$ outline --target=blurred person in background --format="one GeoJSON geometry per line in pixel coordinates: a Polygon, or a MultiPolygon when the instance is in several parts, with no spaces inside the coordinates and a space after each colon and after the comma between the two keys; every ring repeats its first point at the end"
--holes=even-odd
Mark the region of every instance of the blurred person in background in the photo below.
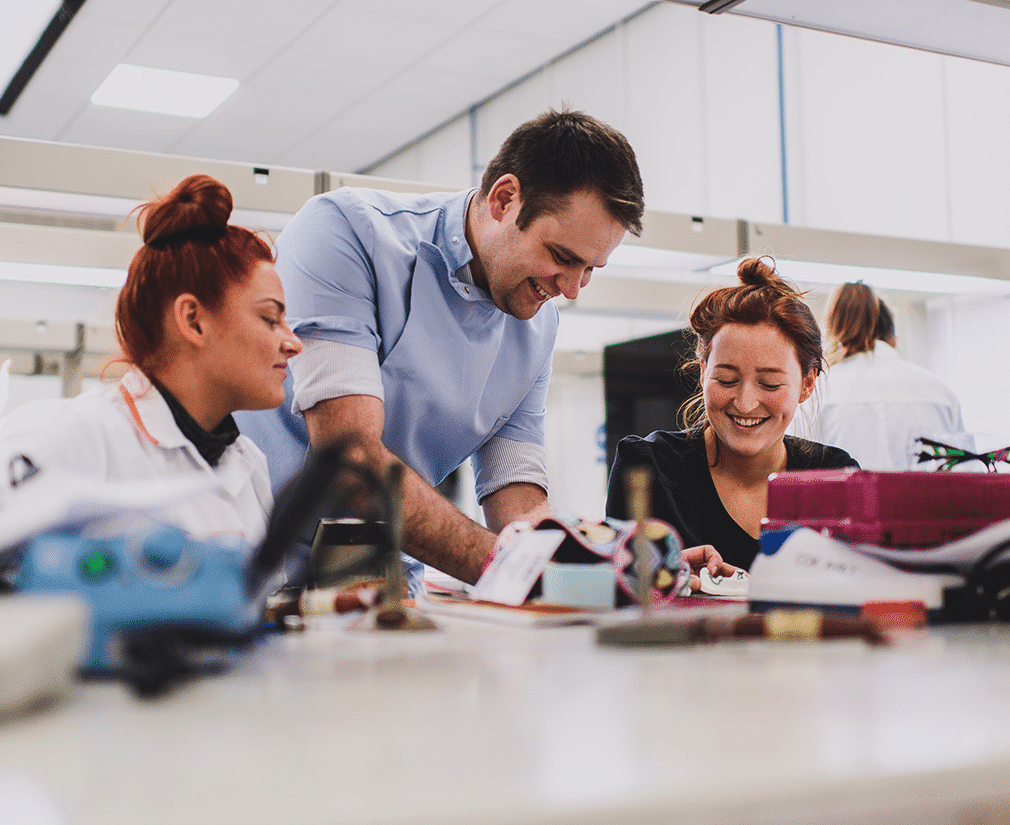
{"type": "Polygon", "coordinates": [[[822,388],[812,410],[811,438],[837,446],[851,454],[863,469],[878,471],[902,471],[910,468],[914,442],[917,437],[926,437],[967,449],[973,449],[972,439],[965,431],[959,402],[953,392],[933,373],[901,358],[896,349],[896,334],[892,313],[871,287],[861,282],[839,285],[829,303],[826,325],[830,348],[836,352],[822,388]]]}

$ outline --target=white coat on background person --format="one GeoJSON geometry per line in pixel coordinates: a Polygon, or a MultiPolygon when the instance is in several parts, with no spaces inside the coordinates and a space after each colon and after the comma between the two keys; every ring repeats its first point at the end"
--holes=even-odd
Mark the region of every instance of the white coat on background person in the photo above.
{"type": "Polygon", "coordinates": [[[17,507],[17,486],[40,493],[50,476],[94,478],[95,483],[136,481],[139,486],[162,480],[173,492],[162,510],[151,514],[198,537],[240,537],[251,545],[261,541],[273,503],[265,457],[252,441],[240,434],[232,414],[239,409],[263,410],[283,401],[287,362],[302,346],[285,321],[284,294],[269,245],[253,231],[227,223],[232,211],[232,195],[222,183],[206,175],[192,175],[166,195],[141,207],[140,223],[144,242],[133,258],[116,306],[116,330],[127,372],[118,384],[104,384],[75,398],[33,402],[13,411],[0,433],[0,495],[9,507],[17,507]],[[188,485],[190,478],[195,495],[179,500],[177,490],[188,485]]]}
{"type": "Polygon", "coordinates": [[[965,429],[957,397],[937,376],[922,367],[902,359],[895,348],[896,338],[893,316],[884,302],[864,282],[841,284],[830,299],[826,324],[827,334],[843,357],[830,365],[825,378],[802,416],[810,423],[809,438],[846,450],[867,471],[902,471],[915,468],[916,439],[923,437],[972,451],[975,443],[965,429]]]}
{"type": "Polygon", "coordinates": [[[972,443],[964,427],[959,402],[951,390],[931,372],[902,358],[890,344],[878,340],[871,351],[855,354],[830,367],[816,409],[811,438],[843,449],[859,462],[861,469],[879,471],[903,471],[911,468],[914,439],[924,437],[972,450],[972,443]]]}

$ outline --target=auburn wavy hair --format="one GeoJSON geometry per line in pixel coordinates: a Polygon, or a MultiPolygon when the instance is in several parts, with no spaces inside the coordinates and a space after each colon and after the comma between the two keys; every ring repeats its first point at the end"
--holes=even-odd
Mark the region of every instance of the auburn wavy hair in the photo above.
{"type": "MultiPolygon", "coordinates": [[[[740,285],[716,289],[701,298],[690,315],[690,325],[697,337],[694,357],[685,367],[700,375],[709,357],[714,337],[723,326],[732,323],[750,325],[766,323],[775,326],[792,342],[803,377],[813,370],[816,377],[825,369],[821,331],[801,292],[778,275],[773,266],[761,258],[747,258],[738,265],[737,273],[740,285]]],[[[701,388],[681,408],[682,421],[687,429],[704,429],[708,425],[701,388]]]]}

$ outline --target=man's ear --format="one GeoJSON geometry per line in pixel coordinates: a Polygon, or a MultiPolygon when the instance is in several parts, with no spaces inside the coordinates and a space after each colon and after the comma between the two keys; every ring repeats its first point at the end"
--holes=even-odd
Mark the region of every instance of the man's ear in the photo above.
{"type": "Polygon", "coordinates": [[[490,213],[493,219],[500,222],[510,209],[519,210],[521,195],[519,179],[514,175],[510,173],[502,176],[493,184],[487,199],[490,213]]]}
{"type": "Polygon", "coordinates": [[[206,339],[204,321],[206,313],[204,307],[194,295],[185,293],[178,296],[172,304],[172,318],[177,329],[181,336],[195,346],[199,347],[203,345],[206,339]]]}

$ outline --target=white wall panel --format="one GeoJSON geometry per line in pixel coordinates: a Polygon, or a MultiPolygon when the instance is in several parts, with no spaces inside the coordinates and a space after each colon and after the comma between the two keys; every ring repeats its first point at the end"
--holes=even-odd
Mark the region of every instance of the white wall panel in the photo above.
{"type": "Polygon", "coordinates": [[[604,390],[602,376],[582,376],[556,372],[552,376],[547,402],[546,444],[548,476],[550,480],[549,500],[556,511],[591,518],[603,518],[605,510],[607,475],[605,437],[602,430],[605,422],[604,390]]]}
{"type": "Polygon", "coordinates": [[[1010,340],[1004,333],[1007,318],[1010,314],[1010,298],[944,298],[932,299],[927,306],[927,321],[931,334],[930,361],[928,366],[947,383],[959,398],[966,427],[971,431],[987,437],[977,445],[982,449],[994,449],[1010,445],[1010,418],[1006,416],[1007,366],[1010,362],[1010,340]]]}
{"type": "MultiPolygon", "coordinates": [[[[478,114],[478,161],[483,167],[514,127],[550,106],[582,109],[626,132],[639,156],[649,207],[729,217],[749,216],[764,220],[781,220],[777,66],[774,25],[735,16],[711,20],[688,7],[657,6],[486,103],[478,114]]],[[[433,179],[425,167],[423,180],[433,179]]]]}
{"type": "Polygon", "coordinates": [[[947,86],[948,128],[950,144],[949,160],[952,240],[963,243],[1003,246],[1010,245],[1010,78],[1010,68],[955,58],[945,58],[947,86]]]}
{"type": "Polygon", "coordinates": [[[462,189],[471,187],[471,157],[470,120],[468,115],[455,120],[422,141],[393,156],[383,163],[368,170],[369,175],[415,181],[443,186],[448,190],[462,189]]]}
{"type": "Polygon", "coordinates": [[[704,17],[688,6],[672,5],[651,10],[627,24],[627,84],[628,114],[626,135],[635,150],[645,186],[646,203],[649,209],[702,214],[706,212],[706,165],[699,160],[705,156],[706,135],[701,116],[704,98],[700,31],[704,17]]]}
{"type": "Polygon", "coordinates": [[[471,157],[471,136],[470,117],[464,116],[454,121],[428,138],[420,148],[420,176],[415,179],[452,188],[467,188],[472,185],[473,177],[471,157]]]}
{"type": "Polygon", "coordinates": [[[470,116],[463,116],[451,122],[433,134],[393,156],[384,162],[367,170],[369,175],[415,181],[443,186],[448,190],[463,189],[471,186],[472,172],[470,126],[470,116]]]}
{"type": "Polygon", "coordinates": [[[803,99],[804,89],[799,68],[802,64],[802,56],[805,44],[805,31],[784,26],[782,32],[783,56],[783,100],[785,127],[787,202],[782,208],[788,211],[789,223],[804,223],[806,214],[806,157],[804,135],[803,99]]]}
{"type": "Polygon", "coordinates": [[[780,142],[776,29],[774,24],[728,15],[706,21],[701,31],[703,60],[703,132],[706,142],[704,157],[707,170],[707,199],[705,215],[782,222],[780,142]]]}
{"type": "Polygon", "coordinates": [[[369,169],[368,174],[386,178],[427,182],[422,173],[422,167],[421,158],[422,150],[420,145],[405,149],[385,162],[369,169]]]}
{"type": "Polygon", "coordinates": [[[582,110],[619,129],[624,129],[626,101],[624,61],[623,28],[619,28],[593,42],[553,66],[555,108],[563,104],[573,109],[582,110]]]}
{"type": "Polygon", "coordinates": [[[788,66],[786,82],[798,89],[803,165],[802,176],[802,213],[792,216],[795,223],[824,228],[949,241],[942,56],[811,31],[799,31],[798,63],[788,66]]]}
{"type": "Polygon", "coordinates": [[[558,105],[554,91],[554,71],[552,66],[534,74],[521,84],[492,99],[480,108],[478,115],[478,162],[483,168],[494,155],[501,144],[516,127],[549,107],[558,105]]]}

